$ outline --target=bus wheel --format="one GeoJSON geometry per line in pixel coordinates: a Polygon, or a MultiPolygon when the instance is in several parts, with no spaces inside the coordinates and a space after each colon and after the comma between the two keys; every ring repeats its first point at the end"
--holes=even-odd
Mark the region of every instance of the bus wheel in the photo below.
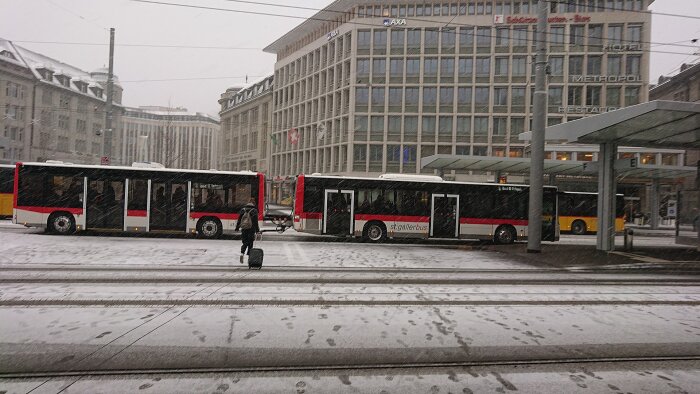
{"type": "Polygon", "coordinates": [[[503,225],[498,227],[494,235],[494,241],[499,244],[511,244],[515,242],[517,235],[515,230],[512,226],[508,225],[503,225]]]}
{"type": "Polygon", "coordinates": [[[216,218],[210,217],[206,217],[199,220],[197,224],[197,232],[201,237],[209,239],[218,238],[221,236],[223,231],[221,222],[216,218]]]}
{"type": "Polygon", "coordinates": [[[58,212],[51,215],[48,220],[48,227],[51,232],[62,235],[68,235],[74,233],[76,227],[74,218],[72,214],[64,212],[58,212]]]}
{"type": "Polygon", "coordinates": [[[385,241],[387,237],[387,233],[386,226],[381,222],[374,221],[367,224],[366,223],[363,233],[364,240],[365,239],[376,243],[385,241]]]}
{"type": "Polygon", "coordinates": [[[572,223],[571,228],[571,232],[576,235],[582,235],[586,234],[587,230],[587,227],[584,221],[581,220],[577,220],[572,223]]]}

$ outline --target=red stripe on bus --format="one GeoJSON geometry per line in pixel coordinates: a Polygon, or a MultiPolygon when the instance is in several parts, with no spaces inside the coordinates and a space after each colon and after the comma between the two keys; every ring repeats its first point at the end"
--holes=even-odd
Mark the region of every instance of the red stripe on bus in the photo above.
{"type": "Polygon", "coordinates": [[[302,213],[298,216],[303,219],[321,219],[322,217],[322,213],[314,213],[311,212],[307,213],[302,213]]]}
{"type": "Polygon", "coordinates": [[[512,225],[523,226],[528,225],[528,220],[503,219],[481,218],[460,218],[460,224],[476,224],[493,225],[508,224],[512,225]]]}
{"type": "Polygon", "coordinates": [[[363,221],[377,220],[389,222],[393,221],[402,222],[412,222],[427,223],[431,220],[429,216],[417,216],[395,215],[384,215],[362,214],[355,214],[355,220],[365,220],[363,221]]]}
{"type": "Polygon", "coordinates": [[[15,209],[21,210],[39,213],[51,213],[59,211],[63,211],[68,212],[75,215],[79,215],[83,214],[83,208],[74,208],[52,207],[47,207],[25,206],[20,206],[15,209]]]}
{"type": "Polygon", "coordinates": [[[236,220],[240,217],[238,213],[222,213],[202,212],[190,212],[190,217],[194,219],[198,219],[207,216],[211,217],[215,217],[221,220],[236,220]]]}
{"type": "Polygon", "coordinates": [[[147,217],[147,211],[145,210],[127,210],[127,216],[132,217],[147,217]]]}
{"type": "MultiPolygon", "coordinates": [[[[264,174],[258,173],[259,190],[258,201],[258,221],[262,221],[264,217],[265,197],[265,181],[264,174]]],[[[236,219],[239,217],[236,215],[236,219]]]]}
{"type": "MultiPolygon", "coordinates": [[[[301,218],[307,218],[311,219],[313,217],[306,217],[303,211],[304,197],[304,175],[300,174],[297,178],[296,183],[296,188],[294,208],[295,222],[296,220],[296,216],[299,216],[301,218]]],[[[322,218],[319,213],[317,219],[322,218]]]]}

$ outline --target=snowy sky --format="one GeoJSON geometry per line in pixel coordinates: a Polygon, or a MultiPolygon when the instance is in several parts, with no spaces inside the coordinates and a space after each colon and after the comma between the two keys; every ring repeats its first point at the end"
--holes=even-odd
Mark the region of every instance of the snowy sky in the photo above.
{"type": "MultiPolygon", "coordinates": [[[[133,2],[129,0],[0,0],[1,19],[0,37],[16,41],[42,41],[108,43],[108,27],[116,27],[117,44],[147,44],[181,46],[209,46],[247,48],[234,50],[181,48],[117,47],[115,55],[115,71],[124,86],[124,104],[131,106],[146,105],[184,106],[194,111],[218,113],[218,97],[227,87],[245,84],[245,75],[251,83],[273,72],[275,57],[262,52],[263,48],[302,21],[298,19],[174,7],[133,2]],[[191,79],[175,81],[142,81],[155,79],[191,79]]],[[[28,43],[18,44],[87,70],[91,70],[107,65],[108,47],[102,46],[28,43]]],[[[689,46],[691,38],[700,38],[700,19],[654,16],[651,41],[660,43],[679,42],[689,46]]],[[[305,17],[312,15],[314,11],[245,4],[223,0],[166,0],[170,2],[194,4],[211,7],[258,11],[305,17]]],[[[651,81],[678,68],[681,63],[696,60],[698,56],[651,53],[651,81]]],[[[658,12],[700,16],[700,0],[657,0],[651,9],[658,12]]],[[[266,0],[267,3],[298,5],[311,8],[323,8],[330,0],[266,0]]],[[[656,46],[651,49],[688,53],[700,52],[700,44],[697,48],[656,46]]]]}

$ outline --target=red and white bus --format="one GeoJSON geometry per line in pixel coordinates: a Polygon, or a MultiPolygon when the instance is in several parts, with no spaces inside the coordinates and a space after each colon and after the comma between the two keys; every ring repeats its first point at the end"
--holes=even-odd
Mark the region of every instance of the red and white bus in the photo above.
{"type": "Polygon", "coordinates": [[[27,226],[45,228],[59,234],[70,234],[76,231],[93,230],[136,232],[161,232],[196,233],[205,238],[215,238],[225,233],[233,233],[240,209],[251,200],[259,207],[259,220],[263,219],[265,182],[263,173],[238,172],[85,165],[75,165],[58,162],[42,163],[16,163],[14,187],[13,222],[27,226]]]}
{"type": "MultiPolygon", "coordinates": [[[[370,241],[379,242],[387,238],[444,238],[489,240],[505,244],[527,239],[529,189],[528,185],[449,182],[434,176],[394,175],[389,174],[374,178],[368,178],[310,175],[297,176],[293,216],[294,230],[307,233],[362,237],[370,241]]],[[[553,187],[544,187],[542,240],[555,241],[560,238],[557,217],[557,189],[553,187]]]]}

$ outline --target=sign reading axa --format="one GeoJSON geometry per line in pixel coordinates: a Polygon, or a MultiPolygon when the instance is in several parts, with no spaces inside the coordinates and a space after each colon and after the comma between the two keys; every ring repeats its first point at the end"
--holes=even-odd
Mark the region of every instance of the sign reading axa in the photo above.
{"type": "Polygon", "coordinates": [[[407,24],[407,20],[402,18],[394,18],[390,19],[388,18],[383,20],[383,25],[387,27],[402,26],[408,25],[407,24]]]}

